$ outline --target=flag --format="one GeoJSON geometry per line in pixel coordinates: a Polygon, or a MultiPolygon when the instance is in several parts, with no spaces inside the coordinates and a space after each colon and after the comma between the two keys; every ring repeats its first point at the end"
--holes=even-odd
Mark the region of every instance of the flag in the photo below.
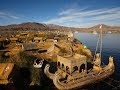
{"type": "Polygon", "coordinates": [[[99,28],[102,29],[102,25],[101,24],[99,28]]]}

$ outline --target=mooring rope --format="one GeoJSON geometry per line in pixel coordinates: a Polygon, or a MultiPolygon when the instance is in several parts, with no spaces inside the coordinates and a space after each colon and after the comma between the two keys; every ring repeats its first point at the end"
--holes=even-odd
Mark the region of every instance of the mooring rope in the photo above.
{"type": "Polygon", "coordinates": [[[118,90],[120,86],[120,85],[118,86],[111,89],[113,89],[118,90]]]}
{"type": "Polygon", "coordinates": [[[120,87],[120,85],[119,85],[116,87],[112,89],[119,89],[120,87]]]}
{"type": "Polygon", "coordinates": [[[114,88],[116,88],[116,87],[107,82],[103,81],[101,82],[103,82],[114,88]]]}
{"type": "Polygon", "coordinates": [[[112,79],[113,78],[107,78],[114,81],[115,82],[116,82],[120,83],[120,81],[112,79]]]}
{"type": "Polygon", "coordinates": [[[114,86],[111,84],[107,82],[103,81],[101,82],[103,82],[112,87],[114,87],[111,89],[118,89],[120,87],[120,83],[119,85],[120,82],[120,81],[115,80],[111,78],[107,78],[109,79],[113,81],[115,81],[112,83],[116,82],[117,83],[119,84],[118,86],[114,86]]]}

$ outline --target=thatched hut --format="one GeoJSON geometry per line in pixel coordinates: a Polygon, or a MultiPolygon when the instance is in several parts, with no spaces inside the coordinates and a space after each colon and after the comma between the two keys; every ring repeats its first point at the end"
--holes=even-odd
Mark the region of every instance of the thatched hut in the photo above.
{"type": "Polygon", "coordinates": [[[35,37],[34,36],[33,41],[38,42],[43,41],[43,38],[41,37],[35,37]]]}
{"type": "Polygon", "coordinates": [[[7,38],[2,38],[1,36],[0,41],[0,48],[3,48],[4,46],[4,42],[6,39],[7,38]]]}
{"type": "Polygon", "coordinates": [[[39,49],[36,43],[32,42],[28,43],[23,43],[22,46],[23,51],[30,51],[39,50],[39,49]]]}

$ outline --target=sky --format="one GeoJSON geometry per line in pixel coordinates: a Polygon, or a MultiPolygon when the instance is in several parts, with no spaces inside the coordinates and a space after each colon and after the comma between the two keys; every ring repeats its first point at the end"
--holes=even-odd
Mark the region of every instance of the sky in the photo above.
{"type": "Polygon", "coordinates": [[[114,26],[120,26],[120,0],[0,0],[0,25],[19,24],[19,23],[32,22],[44,23],[49,24],[53,24],[71,27],[90,27],[99,24],[105,24],[114,26]]]}

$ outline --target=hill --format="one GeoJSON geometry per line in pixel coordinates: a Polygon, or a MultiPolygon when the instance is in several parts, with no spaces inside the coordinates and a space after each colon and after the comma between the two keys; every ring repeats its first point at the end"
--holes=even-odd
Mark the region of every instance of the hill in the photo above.
{"type": "Polygon", "coordinates": [[[115,33],[119,32],[120,34],[120,27],[118,26],[109,26],[104,24],[101,24],[94,26],[90,28],[88,28],[88,31],[96,31],[94,30],[99,31],[100,29],[100,25],[102,25],[102,28],[103,32],[107,32],[110,31],[115,33]]]}
{"type": "Polygon", "coordinates": [[[103,32],[111,31],[114,32],[120,32],[120,27],[116,26],[109,26],[104,24],[100,24],[89,28],[80,28],[68,27],[62,26],[51,24],[47,24],[32,22],[26,22],[28,23],[17,24],[13,24],[5,26],[0,26],[0,31],[28,31],[33,30],[34,31],[47,30],[45,31],[50,30],[55,30],[66,31],[70,30],[82,32],[93,32],[95,29],[96,31],[99,30],[100,25],[102,25],[102,28],[103,32]]]}

